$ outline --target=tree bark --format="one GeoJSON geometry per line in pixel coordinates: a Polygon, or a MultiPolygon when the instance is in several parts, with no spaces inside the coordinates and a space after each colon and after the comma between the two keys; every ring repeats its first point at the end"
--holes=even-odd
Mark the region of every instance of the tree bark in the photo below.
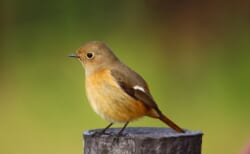
{"type": "Polygon", "coordinates": [[[121,136],[117,137],[117,133],[121,130],[117,128],[111,128],[107,130],[108,135],[92,135],[96,132],[100,132],[102,129],[91,130],[84,132],[83,137],[84,135],[84,154],[201,154],[202,132],[198,131],[190,131],[188,130],[184,133],[178,133],[173,130],[169,128],[126,128],[121,136]]]}

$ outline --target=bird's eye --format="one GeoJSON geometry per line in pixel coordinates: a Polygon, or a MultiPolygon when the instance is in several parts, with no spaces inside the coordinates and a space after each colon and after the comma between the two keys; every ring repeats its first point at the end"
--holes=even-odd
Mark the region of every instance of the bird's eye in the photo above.
{"type": "Polygon", "coordinates": [[[89,52],[89,53],[86,54],[86,56],[88,59],[92,59],[94,57],[94,53],[89,52]]]}

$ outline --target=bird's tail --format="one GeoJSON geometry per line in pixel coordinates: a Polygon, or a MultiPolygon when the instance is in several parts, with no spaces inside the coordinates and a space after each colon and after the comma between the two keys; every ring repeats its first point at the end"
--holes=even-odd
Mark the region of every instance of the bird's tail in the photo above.
{"type": "Polygon", "coordinates": [[[162,114],[159,118],[159,119],[169,126],[176,131],[180,133],[185,133],[185,131],[177,125],[167,117],[166,116],[162,114]]]}

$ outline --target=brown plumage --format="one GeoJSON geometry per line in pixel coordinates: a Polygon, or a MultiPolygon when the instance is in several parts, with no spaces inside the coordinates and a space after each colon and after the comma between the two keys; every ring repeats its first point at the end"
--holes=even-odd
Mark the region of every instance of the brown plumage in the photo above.
{"type": "Polygon", "coordinates": [[[112,123],[104,129],[104,131],[108,128],[114,123],[126,123],[120,133],[122,132],[129,122],[135,119],[139,118],[143,116],[147,116],[159,119],[168,125],[176,131],[184,134],[184,130],[179,127],[162,113],[159,109],[152,96],[151,95],[146,82],[141,76],[127,66],[121,62],[105,44],[101,42],[96,41],[88,43],[79,49],[76,54],[72,54],[71,57],[75,57],[79,59],[85,69],[86,82],[86,90],[87,96],[91,105],[95,112],[105,119],[112,123]]]}

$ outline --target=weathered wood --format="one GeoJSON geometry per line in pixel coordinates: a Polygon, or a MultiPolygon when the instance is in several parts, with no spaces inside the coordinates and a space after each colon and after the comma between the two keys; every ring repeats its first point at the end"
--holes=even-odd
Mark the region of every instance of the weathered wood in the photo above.
{"type": "MultiPolygon", "coordinates": [[[[198,131],[190,131],[186,130],[185,134],[177,133],[171,129],[167,128],[130,128],[125,129],[122,136],[118,138],[114,135],[93,135],[93,133],[97,131],[101,132],[101,129],[85,131],[83,135],[84,137],[84,154],[201,154],[202,132],[198,131]]],[[[107,133],[113,134],[117,134],[121,128],[111,128],[107,130],[107,133]]]]}

